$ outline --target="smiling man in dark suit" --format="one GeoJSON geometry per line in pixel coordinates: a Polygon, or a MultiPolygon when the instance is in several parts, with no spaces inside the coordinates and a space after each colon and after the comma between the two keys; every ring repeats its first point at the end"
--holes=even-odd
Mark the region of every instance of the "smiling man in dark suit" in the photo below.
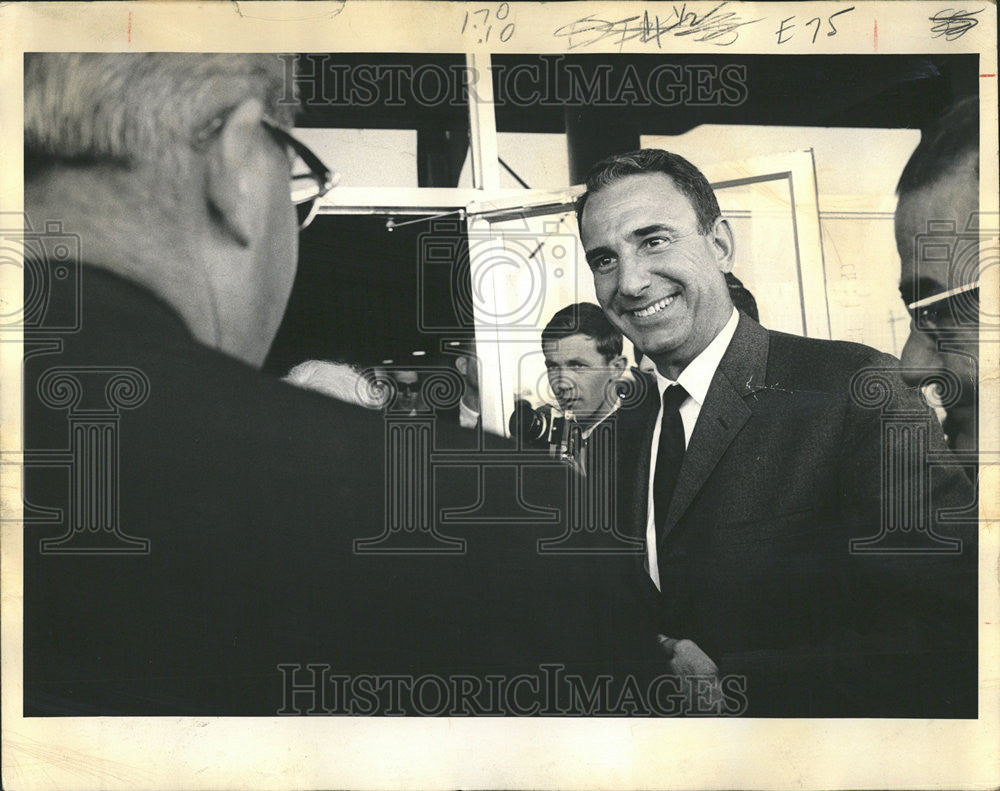
{"type": "Polygon", "coordinates": [[[804,338],[770,331],[733,307],[725,279],[734,261],[735,238],[706,179],[689,161],[662,150],[643,150],[609,158],[594,167],[577,207],[581,236],[601,305],[611,322],[656,364],[656,374],[646,379],[645,396],[619,417],[618,471],[621,530],[646,541],[645,562],[636,571],[641,605],[647,607],[678,674],[745,677],[750,715],[974,716],[976,709],[975,532],[935,519],[939,508],[969,506],[973,496],[960,470],[926,466],[946,445],[927,406],[897,378],[896,359],[861,345],[804,338]],[[923,443],[923,456],[906,456],[907,447],[882,430],[885,415],[905,415],[923,443]],[[900,473],[887,488],[882,473],[883,460],[900,473]],[[904,515],[912,492],[931,492],[904,515]]]}

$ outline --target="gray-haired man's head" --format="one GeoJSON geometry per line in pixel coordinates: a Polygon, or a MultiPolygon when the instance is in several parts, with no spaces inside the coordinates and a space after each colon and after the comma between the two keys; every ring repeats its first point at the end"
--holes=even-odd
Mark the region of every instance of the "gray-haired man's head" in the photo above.
{"type": "Polygon", "coordinates": [[[174,308],[200,342],[257,366],[263,361],[282,317],[293,282],[297,257],[298,229],[290,191],[291,154],[284,131],[294,108],[291,86],[286,84],[287,61],[276,55],[241,55],[162,53],[40,53],[25,57],[25,107],[24,111],[26,210],[33,227],[57,218],[67,232],[79,233],[84,260],[146,287],[174,308]]]}

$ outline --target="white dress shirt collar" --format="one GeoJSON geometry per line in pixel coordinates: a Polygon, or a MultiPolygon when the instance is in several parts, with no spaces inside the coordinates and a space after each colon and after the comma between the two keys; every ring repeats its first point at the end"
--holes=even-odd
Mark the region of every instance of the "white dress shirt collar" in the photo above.
{"type": "Polygon", "coordinates": [[[739,311],[734,307],[731,316],[719,334],[685,367],[676,380],[671,380],[663,376],[657,368],[655,373],[661,399],[666,388],[674,384],[683,386],[689,397],[698,403],[699,407],[704,404],[712,379],[735,333],[739,319],[739,311]]]}
{"type": "Polygon", "coordinates": [[[597,421],[581,431],[581,436],[585,441],[596,429],[600,425],[615,413],[621,406],[621,401],[618,397],[615,402],[609,410],[597,421]]]}
{"type": "Polygon", "coordinates": [[[480,415],[478,411],[474,410],[470,407],[463,400],[459,402],[459,421],[460,427],[473,429],[478,427],[480,415]]]}

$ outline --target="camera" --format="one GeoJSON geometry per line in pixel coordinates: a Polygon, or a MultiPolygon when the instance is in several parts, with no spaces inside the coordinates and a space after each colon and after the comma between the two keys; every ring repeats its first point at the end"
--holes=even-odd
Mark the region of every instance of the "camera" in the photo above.
{"type": "Polygon", "coordinates": [[[547,224],[542,232],[527,227],[527,221],[517,222],[516,217],[488,223],[479,222],[472,228],[455,221],[436,221],[419,238],[418,320],[420,332],[437,333],[464,331],[484,324],[503,333],[537,333],[543,321],[547,290],[557,282],[568,303],[577,301],[577,262],[579,242],[573,234],[558,231],[559,223],[547,224]],[[442,293],[450,294],[450,304],[442,305],[442,293]]]}
{"type": "Polygon", "coordinates": [[[9,304],[21,306],[0,314],[0,329],[4,332],[47,333],[66,333],[79,331],[81,318],[80,239],[78,235],[64,232],[60,221],[46,221],[43,231],[33,231],[26,215],[15,214],[5,216],[0,223],[0,264],[17,266],[23,270],[23,301],[7,297],[9,304]],[[53,297],[58,295],[73,305],[71,312],[57,319],[49,315],[53,297]]]}
{"type": "MultiPolygon", "coordinates": [[[[980,244],[985,238],[971,218],[965,230],[958,229],[954,220],[933,220],[928,222],[926,231],[917,235],[915,239],[916,274],[919,279],[926,270],[934,271],[943,267],[952,273],[956,285],[978,281],[980,265],[980,244]]],[[[978,291],[965,291],[940,302],[933,310],[913,312],[916,329],[936,332],[937,336],[978,329],[980,324],[978,291]]]]}
{"type": "Polygon", "coordinates": [[[547,405],[538,410],[533,409],[528,401],[519,398],[509,421],[509,428],[512,436],[516,438],[522,447],[546,448],[549,454],[562,460],[575,463],[579,458],[582,445],[582,431],[572,412],[559,413],[547,405]]]}

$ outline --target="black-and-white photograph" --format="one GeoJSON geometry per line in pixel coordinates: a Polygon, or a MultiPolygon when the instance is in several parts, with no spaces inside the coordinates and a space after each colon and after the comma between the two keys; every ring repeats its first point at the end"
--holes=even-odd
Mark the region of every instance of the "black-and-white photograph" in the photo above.
{"type": "MultiPolygon", "coordinates": [[[[852,722],[854,739],[924,725],[968,731],[967,756],[947,758],[934,786],[998,782],[983,746],[996,738],[996,595],[995,472],[997,207],[995,6],[944,9],[933,4],[720,3],[661,5],[408,4],[406,44],[389,4],[235,3],[229,45],[212,47],[213,33],[170,48],[199,23],[174,10],[177,31],[148,33],[144,4],[119,4],[113,43],[99,43],[112,12],[65,6],[51,46],[32,28],[60,15],[39,2],[15,18],[17,58],[5,56],[4,137],[24,150],[5,154],[3,223],[4,613],[4,717],[5,787],[229,787],[255,785],[251,755],[244,776],[162,774],[169,765],[61,767],[58,739],[41,753],[28,733],[112,724],[214,722],[249,728],[337,728],[355,735],[370,727],[518,730],[528,720],[541,738],[606,724],[620,740],[708,728],[785,727],[805,740],[852,722]],[[77,18],[94,22],[76,47],[64,27],[77,18]],[[441,29],[421,48],[421,27],[441,29]]],[[[658,775],[638,748],[618,747],[588,775],[575,775],[569,746],[497,770],[484,734],[476,756],[434,758],[409,774],[355,774],[342,767],[268,777],[267,787],[750,787],[756,770],[658,775]]],[[[770,785],[923,787],[908,771],[935,757],[897,743],[898,776],[822,769],[770,785]]]]}

